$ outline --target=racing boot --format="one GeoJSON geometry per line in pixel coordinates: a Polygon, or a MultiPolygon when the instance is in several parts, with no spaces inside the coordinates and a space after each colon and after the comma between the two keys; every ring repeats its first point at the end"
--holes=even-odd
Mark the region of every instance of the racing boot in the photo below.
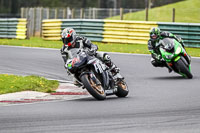
{"type": "Polygon", "coordinates": [[[107,54],[105,54],[103,59],[104,63],[108,66],[113,76],[117,74],[118,72],[119,74],[120,69],[112,62],[110,56],[107,54]]]}
{"type": "Polygon", "coordinates": [[[120,69],[112,62],[110,61],[104,64],[106,64],[109,68],[111,73],[113,74],[111,75],[117,75],[115,74],[119,73],[120,69]]]}
{"type": "Polygon", "coordinates": [[[166,67],[168,68],[168,72],[171,73],[172,72],[172,68],[166,67]]]}

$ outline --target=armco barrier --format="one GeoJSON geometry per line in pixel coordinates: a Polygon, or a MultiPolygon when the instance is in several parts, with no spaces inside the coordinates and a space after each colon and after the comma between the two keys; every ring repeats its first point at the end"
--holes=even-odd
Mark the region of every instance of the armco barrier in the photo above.
{"type": "Polygon", "coordinates": [[[0,38],[10,38],[25,39],[27,38],[27,21],[26,19],[22,19],[12,18],[10,19],[0,19],[0,38]]]}
{"type": "Polygon", "coordinates": [[[188,47],[200,47],[200,24],[184,23],[165,23],[160,22],[126,21],[104,20],[99,20],[79,19],[52,19],[48,20],[43,20],[43,38],[46,40],[60,40],[60,35],[62,30],[67,27],[73,27],[77,32],[77,33],[87,37],[92,41],[106,42],[117,43],[143,44],[147,44],[147,42],[149,38],[149,30],[153,27],[158,27],[162,30],[172,32],[173,34],[181,36],[188,47]]]}
{"type": "Polygon", "coordinates": [[[117,21],[105,20],[103,36],[103,40],[101,41],[106,42],[123,43],[141,44],[147,44],[147,42],[149,38],[149,30],[153,27],[158,27],[158,26],[155,22],[151,22],[129,21],[117,21]]]}
{"type": "Polygon", "coordinates": [[[48,40],[60,40],[60,34],[63,29],[67,27],[73,27],[76,31],[77,33],[87,37],[88,38],[92,41],[106,42],[123,43],[125,43],[146,44],[149,38],[149,31],[151,27],[157,27],[157,24],[154,22],[142,22],[122,21],[102,20],[98,20],[78,19],[53,19],[49,20],[43,20],[43,26],[42,24],[43,30],[43,39],[48,40]]]}
{"type": "Polygon", "coordinates": [[[89,38],[90,40],[95,41],[99,41],[101,42],[103,38],[102,36],[103,30],[103,24],[104,24],[103,20],[88,20],[70,19],[71,20],[63,19],[55,19],[53,20],[43,20],[42,28],[42,33],[43,39],[48,40],[60,40],[60,35],[62,30],[67,27],[72,27],[76,30],[77,34],[80,34],[89,38]]]}
{"type": "Polygon", "coordinates": [[[48,40],[60,40],[61,27],[62,21],[58,19],[53,19],[55,20],[44,20],[42,24],[42,33],[43,39],[48,40]]]}
{"type": "Polygon", "coordinates": [[[188,23],[170,23],[158,22],[158,25],[161,30],[168,31],[174,34],[179,36],[184,40],[184,44],[189,47],[200,47],[200,24],[188,23]]]}
{"type": "Polygon", "coordinates": [[[87,37],[88,38],[93,41],[97,41],[101,42],[103,38],[102,34],[103,32],[103,24],[104,24],[103,20],[73,20],[71,21],[67,20],[63,20],[62,26],[61,28],[63,29],[67,27],[72,27],[76,29],[77,33],[87,37]]]}

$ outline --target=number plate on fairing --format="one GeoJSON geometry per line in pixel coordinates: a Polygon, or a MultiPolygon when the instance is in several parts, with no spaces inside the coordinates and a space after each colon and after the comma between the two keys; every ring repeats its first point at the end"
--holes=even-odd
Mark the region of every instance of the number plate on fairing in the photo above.
{"type": "Polygon", "coordinates": [[[95,68],[95,71],[98,73],[103,73],[103,72],[106,68],[106,66],[99,61],[95,62],[95,64],[93,64],[95,68]]]}

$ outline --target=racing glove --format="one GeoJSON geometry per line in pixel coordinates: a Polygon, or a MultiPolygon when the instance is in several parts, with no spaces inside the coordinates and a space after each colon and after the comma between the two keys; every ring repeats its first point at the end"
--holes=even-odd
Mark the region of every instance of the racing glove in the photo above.
{"type": "Polygon", "coordinates": [[[97,50],[95,47],[92,47],[89,51],[89,55],[95,55],[97,50]]]}

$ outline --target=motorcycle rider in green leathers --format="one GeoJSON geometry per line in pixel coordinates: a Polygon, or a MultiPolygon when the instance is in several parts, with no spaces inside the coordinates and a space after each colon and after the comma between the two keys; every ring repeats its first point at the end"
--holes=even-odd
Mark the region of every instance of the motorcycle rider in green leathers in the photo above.
{"type": "Polygon", "coordinates": [[[152,58],[151,57],[151,62],[154,67],[167,67],[170,73],[172,70],[172,69],[168,67],[168,66],[164,60],[162,60],[162,58],[161,54],[159,50],[159,48],[155,48],[157,42],[158,43],[161,39],[166,38],[172,38],[178,41],[183,47],[184,49],[184,45],[182,39],[180,37],[176,36],[175,35],[171,33],[166,31],[162,31],[158,28],[157,27],[153,27],[152,29],[151,27],[150,34],[150,38],[148,42],[148,49],[151,54],[152,58]]]}

